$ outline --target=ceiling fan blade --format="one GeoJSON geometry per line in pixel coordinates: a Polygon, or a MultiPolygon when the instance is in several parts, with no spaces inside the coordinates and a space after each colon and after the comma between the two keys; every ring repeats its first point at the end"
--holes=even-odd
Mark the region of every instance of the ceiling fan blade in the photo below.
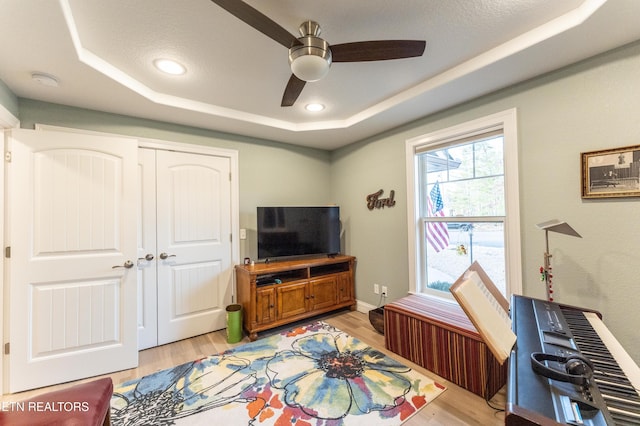
{"type": "Polygon", "coordinates": [[[212,2],[223,8],[228,12],[252,27],[266,35],[277,42],[288,48],[302,43],[297,38],[275,22],[251,6],[242,1],[236,0],[212,0],[212,2]]]}
{"type": "Polygon", "coordinates": [[[292,74],[288,82],[284,92],[281,104],[282,107],[292,106],[296,101],[300,94],[306,83],[305,81],[300,79],[293,74],[292,74]]]}
{"type": "Polygon", "coordinates": [[[339,44],[330,46],[333,62],[351,62],[374,61],[408,58],[421,56],[425,51],[426,41],[410,40],[384,40],[382,41],[368,41],[339,44]]]}

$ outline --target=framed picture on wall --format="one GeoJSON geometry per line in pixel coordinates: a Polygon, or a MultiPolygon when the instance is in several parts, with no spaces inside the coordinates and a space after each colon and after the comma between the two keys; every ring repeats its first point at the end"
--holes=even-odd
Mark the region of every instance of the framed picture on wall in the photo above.
{"type": "Polygon", "coordinates": [[[588,152],[581,153],[582,173],[582,198],[640,197],[640,145],[588,152]]]}

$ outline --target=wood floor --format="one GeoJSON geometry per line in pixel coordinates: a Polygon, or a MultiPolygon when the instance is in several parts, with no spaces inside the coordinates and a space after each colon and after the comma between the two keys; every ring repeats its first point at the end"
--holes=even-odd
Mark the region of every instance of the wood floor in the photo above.
{"type": "MultiPolygon", "coordinates": [[[[332,325],[428,376],[446,386],[447,390],[406,422],[404,426],[433,425],[483,425],[504,425],[504,413],[490,407],[484,399],[432,373],[385,349],[384,344],[384,336],[376,332],[370,324],[367,315],[356,311],[345,310],[318,318],[332,325]]],[[[110,374],[102,377],[112,377],[114,385],[128,380],[150,374],[163,369],[220,352],[250,341],[246,337],[238,344],[227,344],[226,339],[226,330],[221,330],[181,341],[145,350],[139,352],[139,367],[110,374]]],[[[70,386],[90,379],[30,391],[2,396],[2,401],[17,401],[41,393],[70,386]]],[[[490,401],[491,406],[503,408],[505,401],[505,389],[504,387],[490,401]]]]}

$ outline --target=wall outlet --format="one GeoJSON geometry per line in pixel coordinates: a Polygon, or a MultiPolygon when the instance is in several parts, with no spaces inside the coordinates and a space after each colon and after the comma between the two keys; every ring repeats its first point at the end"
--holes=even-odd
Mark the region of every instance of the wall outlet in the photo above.
{"type": "Polygon", "coordinates": [[[375,294],[379,294],[380,292],[379,286],[376,282],[376,284],[374,284],[374,292],[375,294]]]}
{"type": "Polygon", "coordinates": [[[388,293],[388,291],[387,286],[382,286],[382,295],[383,297],[387,297],[388,293]]]}

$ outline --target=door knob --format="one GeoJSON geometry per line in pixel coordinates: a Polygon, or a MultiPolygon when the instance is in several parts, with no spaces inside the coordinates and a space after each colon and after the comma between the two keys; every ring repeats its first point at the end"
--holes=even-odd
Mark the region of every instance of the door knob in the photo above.
{"type": "Polygon", "coordinates": [[[138,258],[138,260],[142,260],[151,261],[154,259],[154,255],[150,253],[149,253],[144,256],[145,257],[138,258]]]}
{"type": "Polygon", "coordinates": [[[161,259],[164,260],[170,257],[176,257],[176,255],[172,254],[170,255],[164,252],[159,255],[160,260],[161,259]]]}
{"type": "Polygon", "coordinates": [[[112,267],[112,269],[121,268],[129,269],[133,267],[134,265],[134,263],[129,260],[128,260],[122,265],[116,265],[112,267]]]}

